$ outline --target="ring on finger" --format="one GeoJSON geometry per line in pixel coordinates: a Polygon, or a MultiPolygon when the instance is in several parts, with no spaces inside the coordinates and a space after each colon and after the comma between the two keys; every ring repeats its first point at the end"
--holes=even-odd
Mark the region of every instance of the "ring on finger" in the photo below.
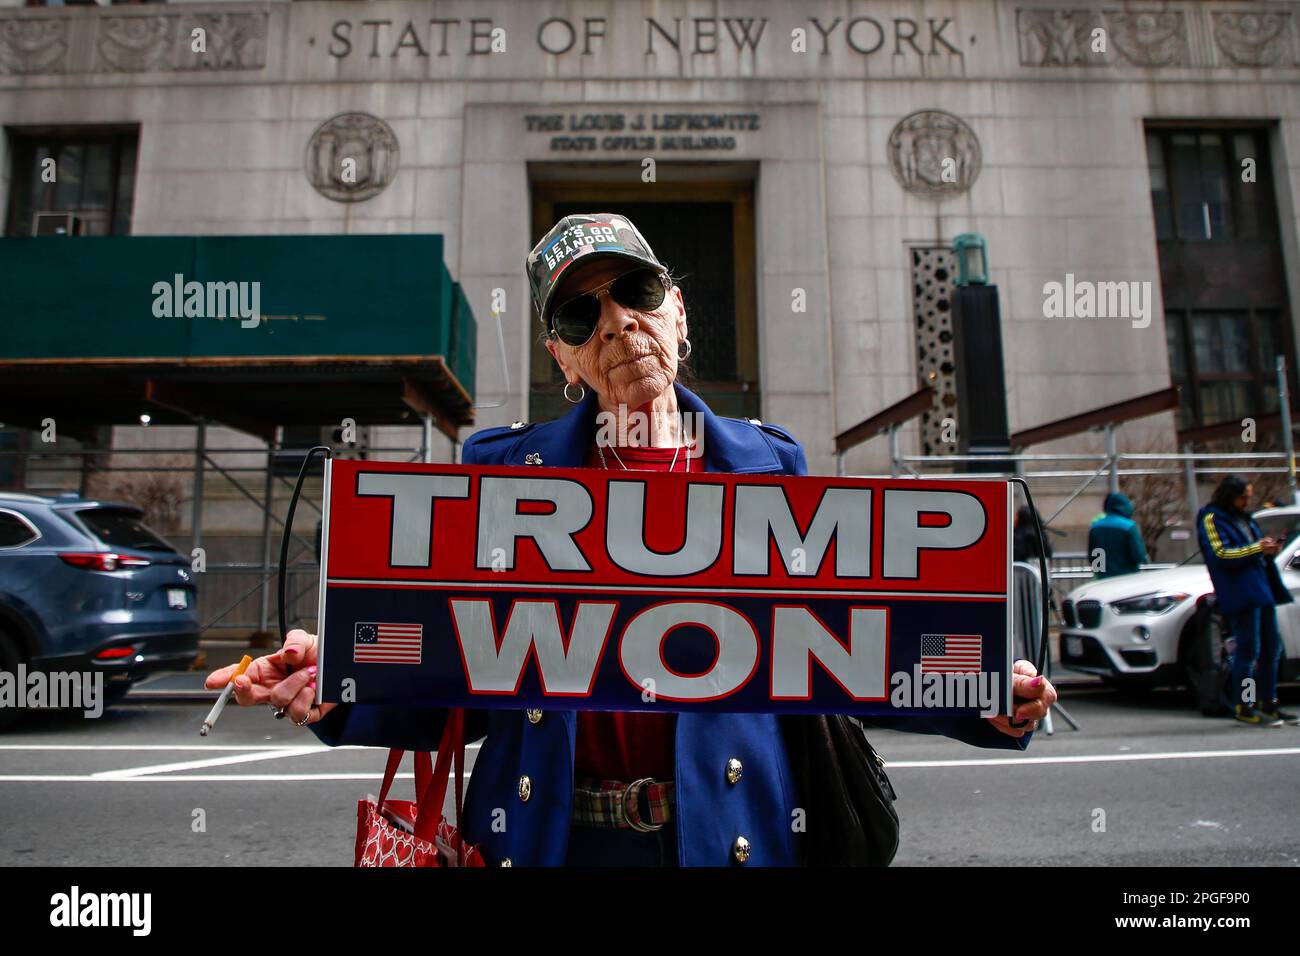
{"type": "Polygon", "coordinates": [[[299,727],[303,727],[309,724],[312,719],[312,711],[316,709],[314,706],[308,710],[301,721],[294,721],[295,725],[299,727]]]}
{"type": "Polygon", "coordinates": [[[269,703],[268,705],[277,719],[283,719],[285,716],[287,711],[287,707],[278,707],[273,703],[269,703]]]}

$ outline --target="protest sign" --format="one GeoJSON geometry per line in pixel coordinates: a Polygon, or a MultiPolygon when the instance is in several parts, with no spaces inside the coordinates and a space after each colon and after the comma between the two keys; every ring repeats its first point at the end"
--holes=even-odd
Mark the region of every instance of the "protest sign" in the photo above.
{"type": "Polygon", "coordinates": [[[335,460],[326,464],[320,629],[320,700],[401,705],[580,709],[958,715],[1009,713],[1011,654],[1010,486],[1007,482],[643,473],[335,460]]]}

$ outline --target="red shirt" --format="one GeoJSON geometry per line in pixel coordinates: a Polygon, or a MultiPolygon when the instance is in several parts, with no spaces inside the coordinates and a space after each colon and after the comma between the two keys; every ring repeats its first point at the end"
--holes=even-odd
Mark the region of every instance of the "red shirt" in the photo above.
{"type": "MultiPolygon", "coordinates": [[[[676,714],[668,713],[578,711],[575,749],[575,777],[629,782],[646,777],[664,781],[674,778],[674,738],[676,714]]],[[[665,471],[681,472],[703,470],[699,459],[689,459],[685,449],[650,447],[606,447],[603,452],[608,470],[623,471],[620,461],[630,470],[665,471]]],[[[602,464],[594,443],[588,454],[586,467],[602,468],[602,464]]]]}

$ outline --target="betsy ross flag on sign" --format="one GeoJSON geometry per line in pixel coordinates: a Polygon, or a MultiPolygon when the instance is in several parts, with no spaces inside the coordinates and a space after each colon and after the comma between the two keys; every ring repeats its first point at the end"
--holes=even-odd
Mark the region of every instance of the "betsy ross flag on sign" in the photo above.
{"type": "Polygon", "coordinates": [[[355,624],[353,658],[355,663],[376,663],[421,664],[422,624],[402,624],[394,623],[360,622],[355,624]]]}
{"type": "Polygon", "coordinates": [[[948,673],[981,672],[981,650],[982,638],[977,635],[956,635],[922,634],[922,673],[948,673]]]}

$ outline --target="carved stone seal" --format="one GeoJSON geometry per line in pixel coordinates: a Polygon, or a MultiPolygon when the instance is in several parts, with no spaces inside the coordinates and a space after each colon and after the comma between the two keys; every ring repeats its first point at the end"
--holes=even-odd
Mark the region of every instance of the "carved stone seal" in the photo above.
{"type": "Polygon", "coordinates": [[[393,130],[382,120],[370,114],[358,112],[338,114],[319,126],[310,139],[306,151],[306,175],[315,189],[329,199],[341,202],[359,202],[376,196],[392,181],[398,169],[399,145],[393,130]]]}
{"type": "Polygon", "coordinates": [[[957,116],[940,110],[922,110],[904,117],[892,131],[887,144],[888,158],[895,177],[908,192],[928,198],[940,200],[960,195],[970,190],[981,169],[981,151],[978,139],[972,129],[957,116]]]}

